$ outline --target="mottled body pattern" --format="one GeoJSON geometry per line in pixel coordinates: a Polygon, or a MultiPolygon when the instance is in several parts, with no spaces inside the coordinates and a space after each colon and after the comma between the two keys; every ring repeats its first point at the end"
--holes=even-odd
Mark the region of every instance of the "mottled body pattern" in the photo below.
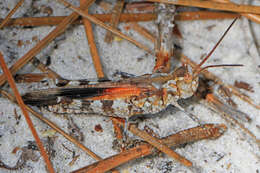
{"type": "Polygon", "coordinates": [[[112,116],[123,117],[131,116],[139,114],[151,114],[156,113],[162,110],[166,105],[163,104],[161,99],[157,96],[153,96],[148,98],[139,99],[138,96],[133,96],[129,98],[121,98],[113,100],[95,100],[73,99],[72,102],[67,104],[61,103],[54,105],[49,105],[47,108],[49,111],[57,113],[81,113],[79,114],[85,113],[92,114],[90,113],[108,116],[112,116]],[[157,101],[157,105],[154,104],[155,100],[159,100],[157,101]]]}
{"type": "MultiPolygon", "coordinates": [[[[193,95],[198,86],[198,77],[194,77],[192,71],[185,64],[174,71],[170,73],[164,73],[163,66],[170,65],[169,60],[173,52],[173,40],[172,31],[174,26],[173,22],[175,13],[175,7],[170,5],[160,4],[157,7],[158,18],[157,21],[159,31],[159,35],[156,48],[158,52],[157,63],[153,71],[162,73],[157,73],[123,79],[115,81],[90,82],[86,80],[74,81],[70,81],[66,80],[57,82],[57,86],[61,86],[63,87],[32,92],[24,95],[23,98],[25,103],[38,106],[43,106],[52,112],[59,113],[99,114],[100,115],[121,117],[125,118],[143,114],[154,114],[164,110],[169,104],[174,105],[180,108],[177,102],[179,98],[187,98],[193,95]]],[[[166,70],[167,72],[171,69],[167,67],[166,70]]]]}
{"type": "Polygon", "coordinates": [[[189,71],[187,66],[178,67],[174,72],[167,74],[162,73],[150,75],[145,75],[138,77],[123,79],[116,81],[108,81],[92,83],[90,82],[84,81],[82,86],[80,81],[78,82],[79,86],[75,87],[75,81],[70,82],[64,87],[36,91],[28,93],[23,96],[25,103],[33,105],[46,107],[50,111],[56,113],[62,113],[97,114],[107,116],[125,117],[124,118],[142,114],[155,114],[165,109],[169,104],[177,105],[177,99],[191,97],[198,87],[198,79],[193,79],[190,71],[189,71]]]}

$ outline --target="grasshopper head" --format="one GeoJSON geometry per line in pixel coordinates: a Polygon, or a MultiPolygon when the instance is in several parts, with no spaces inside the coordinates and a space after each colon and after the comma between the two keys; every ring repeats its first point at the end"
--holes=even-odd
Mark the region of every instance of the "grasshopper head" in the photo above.
{"type": "Polygon", "coordinates": [[[166,93],[170,96],[168,102],[170,102],[171,98],[175,100],[179,100],[177,99],[182,98],[184,99],[190,97],[194,94],[198,87],[198,76],[194,77],[192,72],[191,68],[184,64],[184,65],[178,68],[174,71],[173,71],[171,75],[171,79],[166,82],[163,86],[163,89],[168,92],[166,93]]]}
{"type": "Polygon", "coordinates": [[[194,79],[192,71],[190,67],[186,65],[184,65],[178,68],[173,72],[174,78],[175,82],[176,80],[177,93],[180,98],[184,98],[184,99],[192,96],[196,91],[198,87],[198,77],[197,75],[194,79]]]}
{"type": "Polygon", "coordinates": [[[164,90],[173,98],[175,99],[184,98],[184,99],[192,96],[196,91],[198,87],[198,75],[203,71],[208,68],[217,67],[222,67],[226,66],[239,67],[244,65],[238,64],[231,64],[211,65],[202,68],[202,65],[209,59],[211,55],[223,39],[232,26],[236,20],[237,18],[231,23],[231,24],[216,44],[205,58],[195,67],[193,71],[185,64],[182,66],[176,69],[171,75],[171,79],[167,81],[168,82],[163,85],[164,90]]]}
{"type": "Polygon", "coordinates": [[[230,64],[210,65],[202,68],[202,66],[210,57],[214,51],[223,39],[232,26],[236,20],[237,18],[231,23],[231,24],[216,44],[203,60],[196,66],[195,66],[193,72],[187,64],[185,64],[182,66],[178,68],[171,74],[165,78],[167,82],[163,84],[162,88],[164,92],[163,97],[164,95],[164,101],[171,104],[175,102],[179,99],[182,98],[184,99],[192,96],[196,91],[198,87],[198,75],[203,71],[208,68],[219,67],[223,67],[228,66],[237,67],[244,66],[240,64],[230,64]]]}

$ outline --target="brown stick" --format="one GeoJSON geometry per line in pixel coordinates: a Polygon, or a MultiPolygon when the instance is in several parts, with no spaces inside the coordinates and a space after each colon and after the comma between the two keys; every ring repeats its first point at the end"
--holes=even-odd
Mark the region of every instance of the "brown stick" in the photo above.
{"type": "Polygon", "coordinates": [[[40,61],[40,60],[35,57],[34,57],[32,61],[31,62],[33,65],[41,71],[47,74],[48,77],[52,79],[57,79],[62,80],[63,78],[58,74],[54,71],[49,68],[41,62],[40,61]]]}
{"type": "MultiPolygon", "coordinates": [[[[124,4],[124,0],[117,0],[117,2],[113,9],[112,8],[112,13],[110,23],[111,27],[115,28],[116,29],[119,23],[119,21],[123,8],[124,4]]],[[[108,43],[111,43],[114,37],[112,33],[108,31],[107,32],[105,38],[105,40],[104,41],[108,43]]]]}
{"type": "MultiPolygon", "coordinates": [[[[241,13],[239,14],[249,19],[250,20],[251,20],[257,23],[260,23],[260,15],[247,13],[241,13]]],[[[234,3],[230,2],[230,0],[211,0],[216,2],[227,3],[232,4],[234,3]]]]}
{"type": "Polygon", "coordinates": [[[1,30],[10,19],[12,15],[16,12],[19,7],[23,4],[24,0],[20,0],[16,5],[9,13],[6,17],[2,22],[0,25],[0,28],[1,30]]]}
{"type": "MultiPolygon", "coordinates": [[[[102,67],[100,59],[97,48],[95,43],[93,30],[92,29],[91,22],[88,20],[84,18],[83,21],[84,26],[86,35],[87,37],[88,42],[90,51],[91,53],[93,63],[97,74],[98,78],[104,78],[105,76],[102,67]]],[[[85,3],[86,1],[87,0],[82,0],[80,1],[81,5],[85,3]]],[[[86,13],[88,13],[88,10],[85,10],[86,13]]]]}
{"type": "MultiPolygon", "coordinates": [[[[11,19],[7,22],[5,26],[50,26],[56,25],[63,21],[67,16],[51,16],[49,17],[35,17],[17,18],[11,19]]],[[[120,15],[120,22],[124,22],[141,21],[150,21],[156,19],[156,14],[150,13],[144,14],[124,13],[120,15]]],[[[95,17],[103,22],[109,22],[111,19],[111,14],[92,14],[91,16],[95,17]]],[[[83,23],[81,19],[74,21],[73,24],[81,24],[83,23]]],[[[0,19],[1,22],[4,19],[0,19]]]]}
{"type": "Polygon", "coordinates": [[[222,3],[209,1],[201,0],[162,0],[148,0],[146,1],[155,2],[166,3],[170,4],[186,6],[191,6],[203,8],[208,8],[217,10],[230,11],[234,12],[245,13],[260,14],[260,6],[245,5],[229,3],[222,3]]]}
{"type": "Polygon", "coordinates": [[[138,42],[132,38],[127,36],[121,32],[107,25],[101,21],[94,17],[86,13],[82,10],[76,7],[64,0],[56,0],[59,2],[63,4],[69,8],[76,12],[82,16],[86,18],[92,22],[100,26],[109,31],[110,31],[116,35],[126,40],[127,40],[135,45],[140,48],[146,51],[151,54],[153,54],[153,53],[149,48],[138,42]]]}
{"type": "Polygon", "coordinates": [[[36,142],[42,156],[43,157],[46,164],[47,168],[50,173],[55,173],[55,172],[46,152],[42,143],[33,124],[25,107],[25,105],[21,97],[17,88],[14,80],[10,71],[9,71],[7,66],[4,60],[3,56],[0,51],[0,64],[2,68],[3,72],[7,79],[7,80],[15,95],[17,102],[21,109],[28,125],[36,142]]]}
{"type": "MultiPolygon", "coordinates": [[[[6,23],[5,27],[12,26],[54,26],[62,22],[67,16],[52,16],[48,17],[37,17],[15,18],[11,19],[6,23]]],[[[240,16],[238,15],[240,14],[230,13],[221,12],[201,11],[198,11],[194,12],[181,12],[175,16],[175,21],[200,20],[221,19],[232,19],[240,16]]],[[[156,18],[156,14],[148,13],[141,14],[127,13],[121,13],[119,21],[122,22],[138,22],[155,20],[156,18]]],[[[111,18],[111,14],[93,14],[92,16],[104,22],[109,22],[111,18]]],[[[84,22],[80,19],[76,20],[71,24],[81,24],[84,22]]],[[[4,20],[0,19],[0,22],[4,20]]]]}
{"type": "Polygon", "coordinates": [[[224,19],[233,19],[240,16],[239,14],[226,12],[222,12],[204,11],[193,11],[189,12],[182,12],[178,14],[175,15],[175,20],[177,21],[181,21],[198,20],[207,20],[224,19]]]}
{"type": "Polygon", "coordinates": [[[150,135],[146,132],[139,129],[138,128],[135,124],[130,124],[129,129],[132,133],[141,138],[148,143],[156,148],[161,151],[178,161],[184,165],[189,167],[192,166],[192,162],[191,162],[182,156],[178,154],[171,149],[166,145],[164,144],[156,138],[150,135]]]}
{"type": "Polygon", "coordinates": [[[135,22],[131,22],[130,24],[131,28],[137,32],[141,35],[149,40],[153,43],[157,42],[156,41],[155,36],[154,36],[145,28],[141,26],[137,23],[135,22]]]}
{"type": "MultiPolygon", "coordinates": [[[[44,39],[37,43],[37,45],[35,46],[30,50],[13,65],[12,65],[10,69],[11,73],[12,74],[16,73],[18,70],[26,64],[38,53],[60,34],[65,31],[66,27],[70,24],[75,20],[77,19],[79,15],[76,13],[72,13],[72,14],[64,19],[52,32],[47,35],[44,39]]],[[[0,77],[0,86],[4,84],[6,82],[6,78],[5,75],[2,74],[0,77]]],[[[90,0],[81,8],[84,9],[85,9],[94,2],[94,0],[90,0]]]]}
{"type": "MultiPolygon", "coordinates": [[[[218,125],[216,124],[204,124],[206,125],[196,127],[181,131],[177,133],[164,138],[160,140],[161,142],[170,147],[177,147],[183,144],[188,143],[194,142],[205,139],[215,139],[221,136],[227,129],[227,127],[223,124],[218,125]]],[[[98,172],[105,172],[110,170],[118,166],[128,162],[135,159],[147,156],[148,155],[155,153],[154,149],[151,145],[147,144],[141,144],[141,145],[131,149],[125,151],[113,156],[107,158],[101,161],[92,164],[77,170],[73,171],[73,173],[98,172]]]]}
{"type": "Polygon", "coordinates": [[[26,83],[39,82],[43,80],[43,79],[48,77],[48,74],[46,73],[29,73],[25,74],[19,74],[15,76],[15,82],[18,83],[26,83]]]}

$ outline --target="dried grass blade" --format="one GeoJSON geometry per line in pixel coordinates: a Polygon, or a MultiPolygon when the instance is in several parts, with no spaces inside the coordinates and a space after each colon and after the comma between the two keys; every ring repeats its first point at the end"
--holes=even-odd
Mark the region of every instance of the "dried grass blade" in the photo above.
{"type": "MultiPolygon", "coordinates": [[[[123,8],[124,4],[124,0],[118,0],[116,4],[112,10],[112,13],[110,23],[111,27],[115,28],[116,29],[119,23],[119,21],[123,8]]],[[[105,38],[105,40],[104,41],[108,43],[111,43],[114,37],[112,33],[108,31],[107,32],[105,38]]]]}
{"type": "Polygon", "coordinates": [[[137,23],[135,22],[131,22],[130,24],[131,28],[147,39],[151,41],[153,43],[157,42],[156,41],[156,39],[154,35],[150,33],[147,29],[141,26],[137,23]]]}
{"type": "MultiPolygon", "coordinates": [[[[240,13],[241,15],[247,18],[252,21],[257,22],[255,23],[260,23],[260,15],[247,13],[240,13]]],[[[231,0],[211,0],[213,1],[222,3],[226,3],[235,4],[229,1],[231,0]]]]}
{"type": "Polygon", "coordinates": [[[210,1],[194,0],[172,0],[149,0],[147,1],[154,2],[166,3],[170,4],[186,6],[190,6],[204,8],[208,8],[217,10],[230,11],[234,12],[245,13],[260,14],[260,6],[245,5],[239,4],[231,4],[215,2],[210,1]]]}
{"type": "MultiPolygon", "coordinates": [[[[37,26],[53,26],[57,25],[63,21],[67,16],[52,16],[48,17],[33,17],[17,18],[13,18],[9,20],[8,21],[5,25],[5,27],[16,26],[28,26],[32,27],[37,26]]],[[[223,12],[201,11],[197,11],[195,12],[181,12],[177,14],[176,13],[175,20],[177,21],[198,20],[202,20],[221,19],[232,19],[240,16],[239,15],[239,14],[223,12]]],[[[122,13],[120,16],[119,22],[140,22],[151,21],[156,19],[156,14],[150,13],[140,13],[142,14],[134,13],[122,13]]],[[[101,21],[104,22],[109,22],[111,19],[111,14],[92,14],[91,16],[95,17],[101,21]]],[[[76,20],[71,24],[81,24],[84,22],[80,19],[76,20]]],[[[0,22],[4,20],[0,19],[0,22]]],[[[255,19],[258,20],[258,18],[255,19]]]]}
{"type": "MultiPolygon", "coordinates": [[[[50,26],[57,25],[62,22],[62,20],[69,16],[51,16],[49,17],[37,17],[13,18],[8,21],[5,26],[50,26]]],[[[148,21],[155,20],[156,18],[156,14],[150,13],[143,14],[127,13],[122,13],[119,20],[121,22],[129,22],[148,21]]],[[[109,22],[111,19],[111,15],[113,14],[91,14],[91,16],[95,17],[103,22],[109,22]]],[[[75,21],[71,24],[81,24],[83,23],[81,19],[75,21]]],[[[4,20],[2,19],[0,19],[0,22],[4,20]]]]}
{"type": "Polygon", "coordinates": [[[48,77],[48,74],[46,73],[28,73],[24,74],[19,74],[15,76],[15,81],[18,83],[26,83],[39,82],[43,80],[43,79],[48,77]]]}
{"type": "Polygon", "coordinates": [[[25,0],[20,0],[16,5],[9,13],[5,18],[0,25],[0,29],[2,29],[6,24],[7,23],[8,23],[11,17],[23,3],[24,1],[25,0]]]}
{"type": "MultiPolygon", "coordinates": [[[[84,28],[85,26],[85,31],[87,38],[89,46],[89,47],[91,54],[94,65],[98,78],[103,78],[105,77],[102,66],[98,52],[95,42],[94,35],[92,28],[91,23],[90,21],[84,18],[83,20],[84,28]]],[[[80,0],[81,5],[85,3],[87,1],[85,0],[80,0]]],[[[86,13],[88,13],[88,10],[85,10],[86,13]]]]}
{"type": "Polygon", "coordinates": [[[222,12],[204,11],[192,11],[188,12],[182,12],[175,15],[175,20],[178,21],[198,20],[206,20],[223,19],[233,19],[240,16],[240,14],[227,12],[222,12]]]}
{"type": "Polygon", "coordinates": [[[47,74],[48,77],[52,79],[57,79],[62,80],[63,78],[58,74],[49,68],[38,59],[37,59],[35,56],[31,62],[33,65],[41,71],[47,74]]]}

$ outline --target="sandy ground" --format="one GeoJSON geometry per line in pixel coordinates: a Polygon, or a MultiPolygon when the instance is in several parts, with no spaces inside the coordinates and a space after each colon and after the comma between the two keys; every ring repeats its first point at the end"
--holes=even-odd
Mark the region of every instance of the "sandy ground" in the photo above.
{"type": "MultiPolygon", "coordinates": [[[[249,172],[256,173],[260,172],[259,145],[235,124],[225,121],[220,113],[212,111],[207,105],[200,103],[193,103],[187,106],[188,110],[197,115],[200,120],[205,123],[223,123],[228,126],[228,130],[223,136],[216,140],[205,140],[184,146],[175,150],[194,163],[194,167],[186,168],[167,156],[163,155],[143,158],[132,161],[120,167],[120,171],[125,173],[140,172],[171,172],[182,173],[186,172],[217,173],[242,173],[249,172]]],[[[221,44],[206,64],[229,64],[234,63],[244,64],[243,68],[223,68],[209,69],[227,84],[232,84],[236,81],[243,81],[249,83],[255,92],[241,91],[251,97],[256,104],[260,104],[260,71],[259,64],[260,58],[249,27],[249,22],[243,17],[237,21],[221,44]]],[[[83,26],[74,26],[67,29],[64,35],[60,39],[53,42],[36,56],[46,63],[46,57],[50,55],[51,61],[50,68],[66,79],[83,79],[96,78],[95,70],[91,58],[83,26]]],[[[154,57],[125,41],[116,41],[110,46],[103,41],[106,31],[94,25],[95,38],[106,75],[111,79],[117,70],[136,75],[151,73],[154,65],[154,57]]],[[[199,63],[201,56],[206,54],[213,47],[229,25],[232,20],[214,20],[212,21],[197,21],[177,22],[183,37],[179,42],[183,54],[199,63]]],[[[15,164],[21,152],[11,153],[14,148],[28,146],[28,141],[34,141],[23,116],[19,120],[15,120],[14,109],[16,109],[18,115],[22,115],[20,109],[4,98],[0,98],[0,159],[5,163],[11,166],[15,164]]],[[[118,153],[111,147],[114,139],[112,122],[107,118],[98,116],[70,115],[84,135],[84,144],[101,157],[105,158],[118,153]],[[95,125],[100,125],[104,131],[100,132],[95,130],[95,125]]],[[[11,65],[35,45],[38,41],[33,41],[33,37],[37,36],[40,40],[55,27],[45,27],[27,28],[11,27],[0,31],[0,49],[4,53],[6,62],[11,65]],[[22,40],[25,44],[18,46],[18,40],[22,40]]],[[[52,162],[57,172],[68,172],[95,162],[94,160],[59,134],[53,134],[56,136],[53,148],[55,152],[52,162]],[[68,165],[72,160],[73,153],[80,156],[73,165],[68,165]]],[[[159,116],[147,119],[140,123],[141,129],[145,124],[161,137],[167,136],[178,131],[196,126],[198,125],[181,111],[171,107],[159,116]]],[[[260,136],[260,111],[234,96],[232,98],[238,106],[237,109],[245,113],[252,119],[252,123],[243,123],[259,140],[260,136]]],[[[0,168],[0,172],[46,172],[43,159],[41,157],[38,162],[28,161],[23,169],[16,171],[9,171],[0,168]]],[[[53,15],[69,15],[70,11],[54,1],[44,0],[34,2],[37,7],[43,5],[50,6],[53,10],[53,15]]],[[[47,111],[42,110],[42,114],[68,132],[68,121],[63,117],[55,115],[47,111]]],[[[0,15],[2,19],[19,0],[13,1],[1,0],[0,5],[0,15]]],[[[46,88],[50,86],[45,83],[37,84],[18,84],[21,93],[38,88],[46,88]]],[[[37,119],[32,118],[36,128],[43,139],[50,128],[37,119]]],[[[14,16],[19,17],[32,14],[31,1],[27,1],[14,16]]],[[[147,41],[143,37],[132,31],[127,31],[127,34],[153,49],[153,45],[147,41]]],[[[260,26],[256,24],[251,24],[259,46],[260,38],[260,26]]],[[[153,22],[140,23],[152,32],[156,30],[153,22]]],[[[30,66],[26,66],[18,73],[33,72],[39,72],[30,66]]],[[[91,7],[92,12],[102,12],[102,8],[91,7]]],[[[127,24],[120,24],[120,30],[126,33],[123,27],[127,24]]],[[[42,11],[34,16],[46,15],[42,11]]],[[[78,6],[78,1],[72,2],[78,6]]]]}

